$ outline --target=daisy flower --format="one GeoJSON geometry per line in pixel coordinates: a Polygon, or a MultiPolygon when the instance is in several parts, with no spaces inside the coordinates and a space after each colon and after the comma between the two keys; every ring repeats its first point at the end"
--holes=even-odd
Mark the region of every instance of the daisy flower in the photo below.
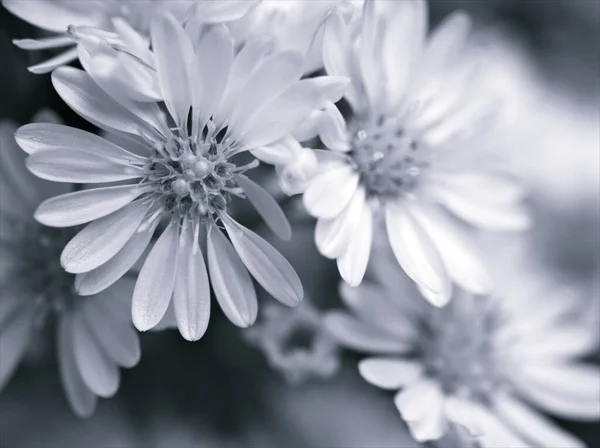
{"type": "Polygon", "coordinates": [[[354,7],[359,11],[362,6],[362,0],[321,0],[317,2],[302,0],[261,0],[245,15],[241,18],[228,24],[236,41],[242,42],[258,33],[265,33],[277,38],[281,46],[285,49],[298,51],[306,55],[304,71],[309,73],[323,68],[322,49],[322,25],[328,13],[334,10],[339,9],[346,14],[351,13],[354,7]]]}
{"type": "Polygon", "coordinates": [[[3,121],[0,125],[0,193],[0,242],[2,253],[0,268],[0,389],[4,388],[31,346],[41,339],[49,318],[55,323],[58,361],[62,383],[68,400],[75,413],[82,417],[90,416],[96,407],[97,397],[110,397],[116,393],[120,380],[120,367],[133,367],[140,360],[140,348],[138,336],[128,315],[123,312],[129,306],[133,284],[124,279],[99,294],[88,297],[78,297],[73,286],[74,275],[64,272],[58,261],[63,245],[76,234],[74,230],[43,227],[32,218],[35,207],[50,195],[69,192],[73,187],[67,184],[55,184],[35,178],[25,168],[24,155],[15,142],[13,136],[17,126],[3,121]]]}
{"type": "Polygon", "coordinates": [[[90,223],[66,245],[60,259],[65,271],[76,274],[75,287],[84,295],[100,292],[127,272],[143,253],[159,223],[167,223],[142,266],[133,295],[132,313],[135,326],[142,332],[153,327],[162,319],[172,298],[179,331],[188,340],[198,340],[206,330],[210,312],[210,285],[228,319],[244,328],[256,321],[257,299],[249,272],[268,293],[290,307],[299,303],[303,296],[302,286],[293,268],[270,244],[231,218],[230,207],[233,197],[248,199],[273,231],[282,238],[290,238],[292,228],[274,198],[243,173],[259,164],[257,160],[239,166],[236,155],[248,151],[265,159],[285,152],[290,130],[323,101],[326,90],[318,79],[299,81],[303,62],[299,53],[278,51],[268,39],[246,45],[235,57],[228,28],[220,24],[204,34],[195,51],[181,24],[169,15],[160,15],[152,25],[151,36],[158,79],[165,108],[150,102],[142,103],[110,96],[108,81],[97,73],[62,66],[51,75],[55,88],[63,100],[83,117],[107,131],[126,136],[140,148],[137,155],[98,136],[65,126],[32,124],[21,128],[15,137],[23,149],[31,154],[26,164],[37,176],[59,182],[87,183],[134,182],[82,191],[49,199],[40,205],[34,215],[39,222],[56,228],[90,223]]]}
{"type": "Polygon", "coordinates": [[[263,351],[271,367],[276,370],[281,372],[289,382],[297,384],[314,377],[329,378],[336,373],[340,365],[339,346],[332,336],[323,324],[323,315],[306,299],[298,306],[290,310],[277,304],[267,304],[261,313],[262,317],[257,324],[242,333],[249,343],[257,347],[263,351]]]}
{"type": "MultiPolygon", "coordinates": [[[[459,446],[465,446],[473,438],[483,447],[583,447],[583,443],[561,429],[541,413],[546,412],[567,419],[592,421],[600,419],[600,371],[597,366],[578,360],[598,348],[595,333],[573,316],[569,296],[535,278],[524,278],[515,271],[506,281],[510,286],[500,295],[484,299],[461,290],[445,308],[436,308],[424,301],[405,297],[399,300],[398,291],[408,290],[401,279],[389,275],[395,267],[388,266],[378,273],[376,281],[365,281],[357,288],[341,285],[341,297],[354,313],[333,312],[326,317],[327,326],[344,346],[372,355],[359,363],[360,374],[367,382],[384,389],[399,390],[393,401],[416,441],[436,440],[453,434],[463,439],[459,446]]],[[[394,263],[389,256],[384,263],[394,263]]]]}
{"type": "Polygon", "coordinates": [[[187,0],[85,0],[2,0],[3,6],[14,15],[42,29],[56,34],[55,36],[38,39],[17,39],[12,42],[20,48],[26,50],[42,50],[60,48],[66,48],[65,51],[46,61],[27,68],[32,72],[38,74],[47,73],[58,67],[76,60],[78,56],[76,37],[66,31],[71,27],[77,27],[82,29],[97,28],[104,31],[99,34],[109,36],[113,31],[127,35],[137,32],[145,39],[149,36],[151,17],[158,11],[168,11],[182,21],[192,15],[203,23],[219,23],[239,19],[256,3],[252,0],[221,0],[217,1],[187,0]]]}
{"type": "Polygon", "coordinates": [[[325,26],[323,56],[327,74],[349,76],[352,80],[344,96],[353,111],[348,123],[331,102],[315,121],[321,139],[330,151],[315,151],[321,166],[304,191],[303,200],[309,213],[318,218],[315,240],[320,252],[327,257],[336,259],[342,279],[354,286],[360,284],[368,262],[374,230],[384,220],[388,239],[401,267],[418,285],[423,295],[433,303],[442,306],[450,298],[452,281],[476,294],[489,292],[492,284],[467,237],[448,212],[475,226],[503,230],[523,229],[528,223],[527,215],[518,203],[523,192],[517,183],[506,177],[473,146],[481,144],[477,130],[490,127],[479,123],[487,118],[493,98],[479,95],[473,87],[477,58],[460,58],[461,50],[469,30],[469,18],[461,12],[453,14],[426,39],[427,5],[424,1],[386,1],[366,0],[358,30],[346,24],[339,14],[332,13],[325,26]]]}

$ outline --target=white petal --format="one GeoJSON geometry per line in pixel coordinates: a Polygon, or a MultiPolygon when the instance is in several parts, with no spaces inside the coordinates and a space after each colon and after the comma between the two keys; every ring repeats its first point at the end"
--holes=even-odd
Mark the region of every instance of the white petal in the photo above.
{"type": "Polygon", "coordinates": [[[303,149],[300,145],[297,140],[290,136],[287,136],[273,143],[268,146],[252,149],[251,154],[263,162],[274,165],[292,163],[297,156],[301,153],[303,149]]]}
{"type": "Polygon", "coordinates": [[[330,219],[318,219],[315,231],[315,242],[319,252],[328,258],[336,258],[342,256],[346,250],[350,241],[353,236],[354,229],[357,222],[372,213],[367,204],[365,190],[361,187],[359,187],[348,204],[340,214],[334,218],[330,219]]]}
{"type": "Polygon", "coordinates": [[[502,422],[489,410],[480,405],[473,403],[471,412],[475,421],[476,426],[480,431],[480,437],[477,439],[482,446],[486,448],[527,448],[531,446],[521,439],[512,429],[508,427],[502,422]]]}
{"type": "Polygon", "coordinates": [[[221,0],[219,1],[214,1],[202,2],[198,4],[198,9],[196,13],[204,23],[217,23],[233,21],[242,17],[253,7],[257,4],[258,0],[221,0]]]}
{"type": "Polygon", "coordinates": [[[423,442],[431,440],[436,440],[442,437],[448,431],[448,423],[444,414],[444,396],[442,391],[436,383],[426,379],[422,379],[413,384],[409,385],[395,396],[394,401],[402,417],[407,423],[413,437],[419,442],[423,442]]]}
{"type": "Polygon", "coordinates": [[[109,260],[121,250],[137,230],[149,209],[151,204],[147,202],[137,201],[111,214],[89,224],[67,243],[61,255],[61,264],[66,271],[75,274],[90,271],[97,268],[109,260]]]}
{"type": "Polygon", "coordinates": [[[443,261],[446,268],[453,280],[468,291],[477,294],[487,294],[493,289],[493,282],[479,258],[472,244],[464,233],[452,219],[434,206],[428,206],[422,205],[410,207],[414,216],[429,236],[443,261]]]}
{"type": "Polygon", "coordinates": [[[318,136],[318,125],[323,112],[319,110],[314,110],[311,114],[298,124],[291,134],[293,138],[300,142],[305,142],[314,138],[318,136]]]}
{"type": "Polygon", "coordinates": [[[243,328],[250,326],[256,321],[258,306],[256,295],[252,281],[242,261],[231,244],[214,224],[208,230],[208,240],[207,251],[210,276],[211,283],[217,299],[223,311],[232,323],[243,328]]]}
{"type": "Polygon", "coordinates": [[[100,155],[82,151],[67,149],[54,149],[35,153],[28,157],[26,163],[29,170],[38,177],[55,182],[78,183],[96,183],[113,182],[143,177],[144,173],[141,168],[123,163],[118,163],[100,155]]]}
{"type": "Polygon", "coordinates": [[[52,74],[52,82],[58,94],[74,111],[93,124],[109,132],[118,131],[137,135],[140,128],[148,129],[148,124],[132,113],[102,90],[93,80],[90,75],[81,70],[70,67],[62,67],[55,70],[52,74]]]}
{"type": "Polygon", "coordinates": [[[302,57],[296,52],[279,52],[267,58],[251,77],[244,88],[239,94],[233,109],[230,124],[235,132],[241,133],[248,123],[259,109],[279,95],[300,78],[302,71],[302,57]]]}
{"type": "Polygon", "coordinates": [[[18,0],[5,0],[1,3],[8,11],[20,18],[38,27],[49,31],[60,32],[65,32],[68,26],[72,24],[83,26],[92,26],[99,25],[102,19],[101,8],[97,8],[98,5],[91,4],[84,7],[72,2],[50,2],[46,0],[30,0],[26,1],[18,0]]]}
{"type": "Polygon", "coordinates": [[[508,395],[505,394],[494,397],[493,408],[507,424],[515,428],[522,436],[531,441],[537,446],[580,448],[585,448],[585,444],[576,438],[564,431],[557,425],[546,418],[541,414],[533,410],[517,399],[508,395]]]}
{"type": "Polygon", "coordinates": [[[243,189],[245,194],[269,227],[278,237],[284,240],[289,240],[292,235],[292,231],[290,223],[279,205],[272,195],[259,185],[244,175],[239,175],[236,179],[239,186],[243,189]]]}
{"type": "Polygon", "coordinates": [[[75,358],[74,348],[73,313],[65,313],[59,320],[57,334],[57,345],[58,357],[61,380],[69,402],[75,413],[81,417],[89,417],[93,412],[96,406],[96,396],[85,384],[78,369],[75,358]]]}
{"type": "Polygon", "coordinates": [[[40,151],[66,149],[99,155],[117,162],[140,161],[146,160],[130,152],[102,137],[88,132],[71,127],[52,123],[32,123],[19,128],[15,134],[15,139],[21,148],[30,155],[40,151]]]}
{"type": "Polygon", "coordinates": [[[40,204],[35,213],[35,219],[45,225],[56,227],[67,227],[89,222],[108,215],[124,207],[146,191],[146,190],[135,185],[124,185],[79,191],[51,198],[40,204]]]}
{"type": "Polygon", "coordinates": [[[239,137],[249,149],[268,145],[281,139],[292,132],[295,128],[315,110],[319,101],[319,94],[309,83],[297,82],[273,100],[264,104],[243,126],[239,137]]]}
{"type": "MultiPolygon", "coordinates": [[[[360,34],[360,47],[359,58],[363,84],[369,98],[372,109],[377,107],[383,92],[383,87],[385,80],[381,71],[382,67],[382,50],[384,26],[382,21],[383,15],[380,10],[383,8],[384,3],[379,3],[374,0],[364,0],[360,34]]],[[[402,76],[402,73],[395,73],[394,76],[402,76]]],[[[400,2],[401,4],[408,3],[413,3],[412,2],[400,2]]]]}
{"type": "MultiPolygon", "coordinates": [[[[229,74],[233,63],[233,43],[229,31],[223,24],[212,29],[203,36],[196,51],[194,69],[194,82],[192,90],[193,100],[193,125],[202,127],[217,111],[228,81],[229,74]]],[[[202,130],[198,128],[197,132],[202,130]]]]}
{"type": "Polygon", "coordinates": [[[439,189],[449,189],[475,202],[482,204],[489,202],[500,205],[507,205],[519,202],[525,194],[525,189],[519,182],[506,176],[490,172],[463,172],[444,175],[440,176],[439,189]]]}
{"type": "Polygon", "coordinates": [[[156,325],[161,319],[167,310],[174,288],[178,261],[179,235],[179,226],[175,221],[171,221],[154,246],[144,263],[137,280],[133,296],[132,307],[132,315],[134,324],[139,331],[147,331],[156,325]]]}
{"type": "Polygon", "coordinates": [[[319,136],[325,145],[330,149],[336,151],[348,151],[350,148],[350,144],[348,140],[348,132],[345,120],[337,108],[333,103],[329,103],[324,112],[320,115],[317,127],[319,136]]]}
{"type": "Polygon", "coordinates": [[[316,176],[311,182],[304,194],[303,199],[304,204],[309,213],[315,217],[329,219],[336,217],[346,206],[350,201],[356,190],[359,180],[359,176],[351,166],[345,164],[335,166],[331,169],[329,169],[316,176]]]}
{"type": "Polygon", "coordinates": [[[318,106],[320,108],[325,108],[328,104],[337,102],[341,100],[350,82],[350,78],[343,76],[319,76],[305,79],[300,82],[311,85],[313,89],[317,92],[320,99],[318,106]]]}
{"type": "Polygon", "coordinates": [[[95,394],[104,397],[109,397],[115,394],[118,388],[120,380],[120,375],[118,366],[110,359],[100,346],[91,331],[87,326],[83,316],[76,313],[73,317],[73,334],[72,332],[75,360],[76,364],[84,382],[95,394]]]}
{"type": "Polygon", "coordinates": [[[295,160],[292,162],[276,166],[276,172],[279,184],[283,192],[290,196],[304,192],[312,178],[318,173],[318,161],[316,156],[312,150],[308,148],[302,148],[301,151],[295,154],[295,160]]]}
{"type": "Polygon", "coordinates": [[[76,47],[59,54],[56,56],[41,63],[31,66],[27,67],[28,71],[34,74],[45,74],[51,72],[57,68],[76,60],[78,55],[78,51],[76,47]]]}
{"type": "Polygon", "coordinates": [[[361,376],[370,383],[378,387],[386,389],[398,389],[414,382],[423,374],[423,366],[417,362],[409,361],[399,358],[369,358],[359,362],[358,366],[361,376]]]}
{"type": "Polygon", "coordinates": [[[329,312],[325,317],[325,324],[328,329],[334,336],[338,342],[347,347],[361,352],[374,353],[405,353],[413,348],[412,343],[408,344],[404,341],[400,340],[394,335],[386,332],[382,329],[361,322],[357,320],[349,314],[344,312],[329,312]]]}
{"type": "Polygon", "coordinates": [[[156,16],[151,25],[152,44],[160,87],[164,101],[171,115],[180,128],[186,121],[191,103],[191,95],[190,88],[191,84],[190,73],[194,51],[190,40],[181,26],[171,15],[165,14],[156,16]]]}
{"type": "Polygon", "coordinates": [[[420,228],[419,224],[411,215],[408,204],[390,203],[385,206],[385,220],[389,241],[397,261],[410,278],[426,290],[430,290],[434,294],[430,294],[425,298],[437,300],[432,303],[436,306],[444,306],[450,298],[451,286],[445,267],[439,254],[426,233],[420,228]]]}
{"type": "Polygon", "coordinates": [[[125,297],[97,297],[90,300],[83,309],[82,312],[85,323],[91,331],[95,339],[102,349],[113,362],[121,366],[129,368],[134,366],[139,362],[141,355],[141,349],[138,334],[131,324],[127,312],[127,319],[123,319],[123,316],[115,316],[114,313],[122,311],[120,306],[113,310],[110,302],[118,300],[125,302],[130,301],[125,297]]]}
{"type": "Polygon", "coordinates": [[[292,266],[280,253],[267,242],[256,234],[225,215],[220,216],[233,245],[247,269],[263,288],[275,298],[288,306],[296,306],[302,299],[304,294],[301,282],[292,266]]]}
{"type": "Polygon", "coordinates": [[[201,250],[194,238],[194,230],[188,225],[182,231],[180,242],[180,250],[173,298],[174,310],[178,328],[182,336],[189,341],[199,340],[204,334],[208,326],[210,315],[210,285],[207,271],[201,250]]]}
{"type": "Polygon", "coordinates": [[[122,249],[106,263],[91,271],[79,274],[75,278],[74,284],[78,294],[84,296],[96,294],[104,290],[113,284],[129,271],[145,251],[150,241],[159,220],[153,225],[145,229],[136,231],[122,249]]]}
{"type": "Polygon", "coordinates": [[[352,235],[344,252],[337,260],[337,264],[341,277],[351,286],[358,286],[362,281],[369,261],[373,236],[373,215],[368,206],[363,206],[363,212],[358,220],[354,220],[354,225],[352,231],[352,235]]]}
{"type": "MultiPolygon", "coordinates": [[[[17,309],[13,310],[10,316],[5,316],[2,320],[2,325],[0,329],[0,390],[2,390],[15,372],[20,362],[26,353],[33,330],[33,326],[35,314],[35,308],[30,306],[21,306],[17,309]]],[[[21,300],[31,300],[31,297],[17,297],[21,300]]],[[[3,296],[2,301],[8,299],[3,296]]],[[[3,294],[7,293],[3,290],[3,294]]]]}
{"type": "Polygon", "coordinates": [[[37,39],[17,39],[13,40],[13,44],[19,48],[25,50],[39,50],[63,47],[68,46],[74,46],[75,43],[72,37],[68,36],[55,36],[51,37],[37,39]]]}

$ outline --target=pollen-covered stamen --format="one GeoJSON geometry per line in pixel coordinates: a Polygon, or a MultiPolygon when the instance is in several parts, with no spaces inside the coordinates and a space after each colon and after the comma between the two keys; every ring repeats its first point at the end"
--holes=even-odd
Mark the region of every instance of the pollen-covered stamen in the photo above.
{"type": "Polygon", "coordinates": [[[403,194],[410,193],[415,189],[424,170],[428,169],[430,162],[430,152],[415,138],[408,134],[400,122],[394,118],[379,117],[375,120],[357,121],[351,128],[351,143],[352,149],[350,153],[356,168],[361,177],[361,183],[365,188],[368,196],[377,198],[381,200],[394,199],[403,194]]]}
{"type": "Polygon", "coordinates": [[[502,371],[492,344],[493,326],[489,316],[482,307],[483,298],[469,298],[473,300],[460,301],[461,297],[448,304],[447,308],[434,310],[434,314],[423,332],[421,349],[427,374],[439,382],[446,393],[465,396],[484,401],[488,399],[491,393],[503,384],[502,371]]]}
{"type": "Polygon", "coordinates": [[[220,212],[226,211],[232,195],[244,195],[235,180],[235,174],[254,167],[254,164],[238,167],[228,160],[237,148],[236,142],[224,136],[226,132],[217,132],[210,121],[198,138],[178,135],[173,135],[167,140],[153,145],[146,169],[146,175],[143,182],[153,187],[155,200],[160,201],[163,210],[179,218],[187,218],[199,221],[203,221],[220,212]]]}
{"type": "Polygon", "coordinates": [[[65,245],[74,235],[73,229],[54,228],[46,227],[35,223],[8,222],[4,224],[13,227],[12,232],[13,238],[9,241],[3,241],[3,249],[18,251],[18,262],[10,273],[13,282],[21,284],[21,290],[26,291],[22,300],[33,300],[37,308],[36,324],[42,325],[49,312],[61,312],[72,307],[75,293],[74,284],[74,275],[65,272],[60,264],[60,255],[65,245]]]}

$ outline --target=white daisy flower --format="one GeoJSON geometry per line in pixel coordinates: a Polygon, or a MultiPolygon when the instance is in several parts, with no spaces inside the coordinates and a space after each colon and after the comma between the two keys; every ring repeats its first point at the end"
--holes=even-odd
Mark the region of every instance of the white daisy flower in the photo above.
{"type": "Polygon", "coordinates": [[[272,368],[282,373],[289,382],[297,384],[308,380],[314,377],[328,378],[334,375],[340,366],[339,345],[323,324],[323,315],[306,298],[300,305],[292,309],[286,308],[276,304],[268,304],[261,313],[262,317],[257,324],[243,333],[248,342],[262,350],[272,368]]]}
{"type": "Polygon", "coordinates": [[[39,39],[17,39],[12,42],[23,50],[42,50],[58,48],[67,48],[67,50],[48,60],[27,68],[32,72],[38,74],[47,73],[62,65],[68,64],[78,58],[76,36],[66,31],[71,27],[78,27],[81,33],[96,28],[104,31],[91,31],[96,35],[101,34],[104,38],[111,39],[113,32],[127,36],[139,33],[143,39],[149,36],[151,19],[157,11],[168,11],[182,21],[193,15],[201,23],[220,23],[238,19],[248,12],[256,1],[250,0],[224,0],[214,1],[192,0],[66,0],[3,0],[2,5],[14,15],[44,30],[58,35],[39,39]]]}
{"type": "Polygon", "coordinates": [[[363,0],[321,0],[317,2],[309,0],[260,0],[248,13],[240,19],[232,22],[228,25],[237,42],[242,42],[260,33],[264,33],[276,37],[282,48],[301,52],[306,55],[304,71],[309,73],[323,68],[322,47],[322,26],[327,14],[334,10],[340,10],[345,14],[351,14],[354,9],[360,11],[363,0]]]}
{"type": "Polygon", "coordinates": [[[444,305],[450,297],[452,281],[474,293],[487,293],[492,284],[467,237],[447,211],[478,227],[505,230],[522,229],[528,225],[527,215],[518,202],[522,194],[521,188],[485,161],[473,133],[492,105],[491,98],[479,96],[472,84],[476,81],[473,58],[462,60],[460,51],[468,33],[470,21],[464,13],[454,13],[427,39],[427,4],[423,1],[383,1],[369,0],[365,4],[359,30],[346,24],[339,14],[332,13],[325,26],[323,54],[327,74],[348,76],[353,80],[344,95],[352,110],[352,117],[348,123],[332,103],[313,122],[329,151],[315,151],[321,167],[304,192],[303,200],[308,212],[317,218],[316,243],[322,255],[336,259],[342,278],[352,286],[360,284],[368,262],[374,230],[384,220],[389,241],[401,267],[419,286],[423,295],[434,304],[444,305]]]}
{"type": "Polygon", "coordinates": [[[129,317],[124,311],[129,306],[133,283],[124,279],[105,291],[91,297],[78,297],[73,286],[74,275],[64,272],[59,263],[59,256],[63,246],[75,234],[75,230],[47,228],[34,221],[33,212],[40,202],[50,196],[72,190],[69,184],[55,184],[35,178],[25,168],[24,155],[15,142],[13,136],[17,126],[3,121],[0,125],[0,244],[2,252],[0,270],[0,391],[7,384],[30,347],[41,337],[49,317],[55,320],[58,361],[63,387],[72,409],[81,417],[91,416],[95,408],[98,397],[110,397],[116,393],[120,380],[120,367],[133,367],[140,360],[140,348],[138,336],[129,317]]]}
{"type": "MultiPolygon", "coordinates": [[[[461,291],[445,308],[436,308],[421,300],[398,299],[398,291],[408,291],[403,281],[388,274],[395,268],[388,266],[378,273],[379,281],[365,282],[354,289],[343,283],[341,296],[354,313],[333,312],[326,317],[327,325],[341,343],[350,348],[373,355],[359,363],[359,371],[365,380],[381,388],[399,391],[393,401],[416,441],[436,440],[455,432],[464,439],[459,446],[468,446],[467,439],[474,438],[483,447],[583,447],[583,443],[558,427],[540,412],[547,412],[567,419],[592,421],[600,419],[600,371],[597,366],[578,360],[597,349],[597,337],[575,318],[568,295],[557,294],[556,287],[535,279],[523,279],[514,268],[510,285],[502,296],[486,299],[461,291]]],[[[387,263],[394,263],[389,256],[387,263]]]]}
{"type": "Polygon", "coordinates": [[[140,147],[138,155],[93,134],[64,126],[32,124],[18,129],[17,141],[30,155],[26,164],[37,176],[59,182],[92,183],[131,181],[135,183],[93,189],[56,197],[42,203],[34,215],[38,221],[57,228],[89,223],[63,250],[60,261],[67,272],[75,273],[78,293],[85,295],[101,291],[129,270],[144,251],[163,217],[167,224],[142,266],[133,297],[132,313],[135,326],[144,332],[160,322],[172,298],[179,331],[187,340],[197,340],[205,333],[210,313],[210,284],[224,312],[233,323],[244,328],[256,321],[257,299],[249,272],[271,295],[290,307],[299,303],[303,295],[302,286],[293,268],[270,244],[234,220],[228,211],[234,195],[249,200],[272,230],[282,238],[290,238],[292,228],[275,200],[261,187],[243,174],[258,164],[257,160],[238,167],[235,156],[247,150],[264,159],[276,158],[286,150],[290,130],[323,101],[324,89],[319,79],[301,80],[302,58],[298,53],[277,51],[268,40],[246,45],[236,57],[227,27],[219,25],[204,34],[195,52],[182,26],[172,16],[158,16],[151,31],[157,73],[168,116],[154,103],[143,103],[112,97],[98,86],[107,87],[104,78],[65,66],[55,70],[51,78],[58,93],[77,113],[107,131],[127,136],[140,147]],[[224,226],[230,239],[226,238],[218,223],[224,226]]]}

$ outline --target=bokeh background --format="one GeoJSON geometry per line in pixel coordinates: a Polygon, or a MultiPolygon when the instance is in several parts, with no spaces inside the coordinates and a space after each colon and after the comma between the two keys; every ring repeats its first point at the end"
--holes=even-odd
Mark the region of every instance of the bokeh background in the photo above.
{"type": "MultiPolygon", "coordinates": [[[[51,339],[39,338],[21,369],[0,396],[0,447],[192,447],[417,447],[407,434],[388,394],[365,384],[357,375],[355,355],[345,354],[337,377],[292,385],[268,366],[262,353],[247,344],[240,330],[228,323],[217,308],[205,337],[197,343],[188,343],[175,332],[142,334],[142,360],[136,368],[122,371],[122,385],[116,397],[101,402],[93,418],[81,420],[72,414],[62,393],[51,339]]],[[[489,87],[503,91],[515,123],[498,143],[530,188],[529,204],[534,217],[535,229],[526,236],[526,245],[536,263],[551,276],[577,293],[573,305],[600,322],[600,2],[596,0],[436,0],[429,2],[433,26],[454,9],[465,9],[475,17],[479,42],[489,50],[494,68],[489,87]]],[[[31,75],[25,68],[49,55],[38,52],[22,52],[12,45],[11,39],[35,36],[39,31],[0,8],[0,119],[26,124],[40,108],[54,109],[68,125],[95,131],[57,98],[48,76],[31,75]]],[[[295,200],[288,200],[286,205],[294,220],[294,238],[288,242],[272,241],[295,266],[313,303],[320,308],[336,307],[338,276],[335,265],[318,255],[313,243],[314,223],[297,210],[295,200]]],[[[591,447],[600,446],[600,429],[595,425],[560,421],[562,425],[581,437],[591,447]]],[[[239,219],[247,225],[259,222],[251,215],[239,219]]],[[[260,182],[274,182],[266,169],[260,182]]]]}

